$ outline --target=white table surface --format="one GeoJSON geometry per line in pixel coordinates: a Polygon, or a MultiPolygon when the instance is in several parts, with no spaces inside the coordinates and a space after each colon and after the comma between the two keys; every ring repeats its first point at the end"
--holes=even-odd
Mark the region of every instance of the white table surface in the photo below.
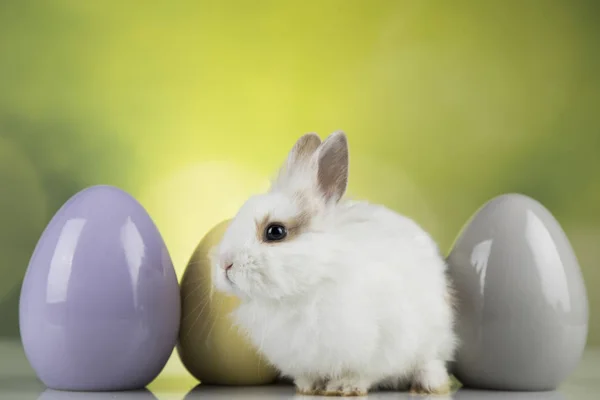
{"type": "MultiPolygon", "coordinates": [[[[161,374],[149,387],[147,391],[133,392],[93,393],[64,392],[48,390],[35,376],[26,359],[19,342],[0,342],[0,400],[70,400],[74,399],[89,400],[163,400],[222,399],[318,399],[322,397],[298,396],[291,385],[280,385],[253,387],[196,387],[197,382],[183,369],[175,354],[161,374]]],[[[389,392],[376,392],[369,394],[368,399],[402,399],[477,400],[600,400],[600,348],[587,350],[578,368],[556,392],[526,393],[483,391],[461,389],[448,396],[436,397],[411,396],[407,393],[389,392]]]]}

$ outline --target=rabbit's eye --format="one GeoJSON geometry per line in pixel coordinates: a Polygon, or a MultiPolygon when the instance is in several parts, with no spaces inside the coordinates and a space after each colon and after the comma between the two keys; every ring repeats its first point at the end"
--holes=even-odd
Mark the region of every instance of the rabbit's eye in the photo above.
{"type": "Polygon", "coordinates": [[[279,224],[270,224],[266,229],[265,233],[265,237],[267,241],[278,241],[282,240],[286,237],[287,233],[287,230],[283,225],[279,224]]]}

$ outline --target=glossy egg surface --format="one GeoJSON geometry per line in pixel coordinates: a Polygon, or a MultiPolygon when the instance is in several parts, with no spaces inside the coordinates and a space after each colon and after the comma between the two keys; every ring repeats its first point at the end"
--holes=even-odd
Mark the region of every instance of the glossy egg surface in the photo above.
{"type": "Polygon", "coordinates": [[[456,292],[458,310],[457,331],[461,342],[453,369],[455,376],[466,386],[487,389],[519,391],[538,391],[555,389],[578,365],[586,343],[588,328],[588,301],[582,274],[575,254],[565,233],[553,215],[538,201],[520,194],[506,194],[493,199],[484,205],[467,223],[458,237],[448,258],[449,270],[456,292]]]}
{"type": "Polygon", "coordinates": [[[180,316],[180,302],[178,282],[168,251],[158,230],[145,210],[132,196],[117,188],[109,186],[93,186],[78,193],[66,202],[49,223],[39,240],[31,259],[23,283],[20,300],[20,331],[27,358],[40,379],[51,389],[85,391],[125,390],[144,387],[156,377],[165,365],[176,343],[180,316]]]}

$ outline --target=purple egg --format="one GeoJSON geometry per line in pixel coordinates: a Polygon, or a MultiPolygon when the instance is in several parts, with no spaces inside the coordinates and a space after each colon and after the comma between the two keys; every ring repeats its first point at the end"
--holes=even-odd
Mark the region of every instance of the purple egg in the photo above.
{"type": "Polygon", "coordinates": [[[163,369],[175,346],[178,333],[180,316],[180,300],[178,282],[169,253],[159,232],[144,208],[130,195],[119,189],[109,186],[93,186],[78,193],[65,203],[52,219],[40,238],[30,261],[23,283],[20,300],[20,330],[26,356],[41,381],[51,389],[81,391],[111,391],[143,388],[151,382],[163,369]]]}

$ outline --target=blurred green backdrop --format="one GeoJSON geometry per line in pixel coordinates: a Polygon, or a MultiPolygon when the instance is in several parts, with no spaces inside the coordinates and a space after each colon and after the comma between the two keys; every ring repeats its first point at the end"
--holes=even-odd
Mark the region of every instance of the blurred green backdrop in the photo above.
{"type": "Polygon", "coordinates": [[[120,186],[138,198],[154,218],[171,250],[179,276],[199,239],[216,223],[231,216],[247,195],[262,189],[298,135],[312,130],[324,135],[340,128],[348,133],[352,151],[351,190],[357,196],[383,203],[420,221],[447,251],[463,223],[484,202],[498,194],[517,191],[537,198],[554,213],[571,239],[583,267],[591,304],[590,345],[600,345],[600,291],[593,290],[600,282],[600,65],[600,8],[595,1],[340,1],[195,1],[191,2],[43,1],[2,0],[0,12],[0,336],[18,337],[17,307],[20,284],[31,253],[46,223],[67,198],[88,185],[103,183],[120,186]]]}

